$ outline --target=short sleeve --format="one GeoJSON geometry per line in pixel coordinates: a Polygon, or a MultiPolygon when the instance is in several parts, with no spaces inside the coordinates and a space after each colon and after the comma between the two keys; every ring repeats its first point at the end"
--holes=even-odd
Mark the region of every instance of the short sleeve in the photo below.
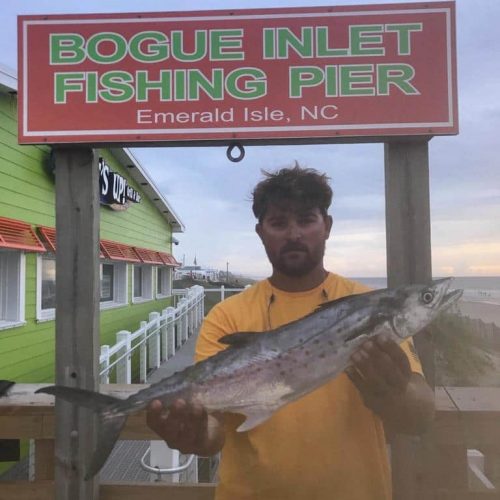
{"type": "Polygon", "coordinates": [[[228,326],[228,322],[221,307],[217,305],[208,313],[201,326],[195,349],[195,361],[197,362],[212,356],[220,351],[225,349],[224,345],[218,342],[218,340],[227,334],[232,333],[231,329],[228,326]]]}

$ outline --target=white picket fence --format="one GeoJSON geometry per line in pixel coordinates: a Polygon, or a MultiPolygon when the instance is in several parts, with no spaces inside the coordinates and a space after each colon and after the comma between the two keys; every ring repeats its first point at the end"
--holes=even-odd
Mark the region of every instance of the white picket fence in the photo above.
{"type": "Polygon", "coordinates": [[[107,385],[110,381],[110,371],[115,369],[116,383],[125,384],[130,384],[132,380],[132,356],[136,353],[139,357],[139,378],[141,383],[146,383],[148,372],[159,367],[162,362],[172,357],[175,353],[198,328],[204,317],[204,294],[205,290],[202,286],[196,285],[183,291],[175,307],[168,307],[161,312],[152,312],[149,316],[149,321],[142,321],[138,330],[132,332],[124,330],[117,332],[115,345],[102,345],[99,359],[100,365],[100,382],[107,385]]]}

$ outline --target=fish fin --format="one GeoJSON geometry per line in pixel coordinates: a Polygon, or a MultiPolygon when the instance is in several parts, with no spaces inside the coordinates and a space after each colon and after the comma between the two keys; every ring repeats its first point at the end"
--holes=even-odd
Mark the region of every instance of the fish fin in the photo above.
{"type": "Polygon", "coordinates": [[[237,428],[237,432],[243,432],[248,431],[254,428],[265,421],[270,418],[274,411],[274,409],[270,410],[269,409],[265,410],[252,409],[247,411],[238,412],[246,416],[246,420],[237,428]]]}
{"type": "Polygon", "coordinates": [[[44,393],[53,395],[71,403],[88,408],[97,413],[98,419],[98,431],[97,446],[93,453],[89,464],[86,464],[85,475],[86,480],[92,477],[99,471],[106,461],[113,448],[126,421],[128,413],[123,400],[113,397],[101,394],[93,391],[56,385],[42,388],[36,391],[36,393],[44,393]]]}
{"type": "Polygon", "coordinates": [[[97,446],[91,458],[90,463],[86,466],[85,475],[85,481],[96,475],[106,462],[127,420],[127,414],[122,413],[118,413],[111,417],[100,414],[99,416],[98,435],[97,446]]]}
{"type": "Polygon", "coordinates": [[[0,397],[6,396],[9,390],[9,389],[16,383],[11,381],[5,380],[0,380],[0,397]]]}
{"type": "Polygon", "coordinates": [[[36,393],[44,393],[56,396],[64,400],[90,409],[96,411],[98,411],[108,406],[121,402],[122,400],[93,391],[77,388],[56,385],[52,386],[44,387],[36,391],[36,393]]]}
{"type": "Polygon", "coordinates": [[[316,308],[311,314],[313,314],[319,310],[327,309],[334,305],[338,306],[340,304],[346,302],[348,305],[354,297],[358,298],[363,297],[368,297],[377,294],[381,290],[369,290],[365,292],[357,293],[354,295],[348,295],[332,300],[319,304],[316,308]]]}
{"type": "Polygon", "coordinates": [[[218,341],[220,343],[235,346],[241,346],[247,344],[251,339],[255,340],[255,337],[252,336],[256,334],[261,334],[265,332],[239,332],[227,335],[221,337],[218,341]]]}

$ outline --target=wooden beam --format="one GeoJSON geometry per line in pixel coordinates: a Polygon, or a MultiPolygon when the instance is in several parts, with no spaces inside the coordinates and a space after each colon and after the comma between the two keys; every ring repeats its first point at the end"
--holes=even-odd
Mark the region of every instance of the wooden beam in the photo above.
{"type": "MultiPolygon", "coordinates": [[[[144,498],[151,500],[213,500],[215,493],[215,485],[211,484],[183,485],[173,485],[162,483],[122,483],[118,484],[101,484],[100,489],[100,500],[144,500],[144,498]]],[[[2,481],[0,491],[0,500],[52,500],[54,496],[54,481],[37,481],[33,482],[21,481],[2,481]]],[[[429,500],[500,500],[500,492],[496,491],[488,492],[474,492],[440,489],[436,491],[426,490],[424,499],[429,500]]]]}
{"type": "MultiPolygon", "coordinates": [[[[487,447],[496,449],[500,448],[500,388],[474,387],[435,387],[436,403],[436,418],[432,433],[432,438],[438,446],[462,443],[468,448],[487,447]]],[[[47,384],[16,384],[9,395],[0,399],[0,438],[15,439],[54,439],[54,398],[45,394],[33,394],[37,389],[47,384]]],[[[125,439],[146,440],[155,439],[156,434],[148,428],[145,422],[145,412],[138,412],[130,416],[120,438],[125,439]]],[[[148,385],[138,384],[129,386],[116,384],[101,385],[100,393],[126,398],[148,385]]]]}
{"type": "MultiPolygon", "coordinates": [[[[163,483],[120,483],[118,484],[101,484],[99,490],[100,500],[142,500],[146,499],[151,500],[213,500],[215,492],[215,484],[192,484],[174,485],[163,483]]],[[[53,500],[55,492],[55,485],[53,481],[37,481],[33,482],[21,481],[2,482],[0,490],[0,500],[53,500]]]]}
{"type": "MultiPolygon", "coordinates": [[[[388,286],[393,287],[405,284],[429,282],[432,278],[431,265],[429,189],[428,141],[409,141],[385,143],[385,183],[386,217],[387,268],[388,286]]],[[[416,460],[420,443],[418,439],[406,436],[396,435],[391,440],[391,453],[393,488],[393,496],[395,500],[416,500],[419,487],[417,483],[419,465],[416,460]]],[[[421,359],[426,376],[431,386],[434,386],[434,355],[431,343],[415,338],[415,343],[421,359]]]]}
{"type": "MultiPolygon", "coordinates": [[[[91,148],[55,148],[56,201],[56,384],[96,390],[98,377],[99,333],[99,222],[100,215],[99,192],[99,176],[97,158],[91,148]]],[[[56,400],[56,433],[55,460],[56,500],[92,500],[97,498],[97,479],[84,481],[83,464],[87,463],[96,443],[96,422],[91,412],[62,401],[56,400]]]]}

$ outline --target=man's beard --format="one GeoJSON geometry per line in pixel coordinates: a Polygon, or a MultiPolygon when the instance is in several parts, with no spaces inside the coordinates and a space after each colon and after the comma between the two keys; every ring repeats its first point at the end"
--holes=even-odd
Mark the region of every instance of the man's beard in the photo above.
{"type": "Polygon", "coordinates": [[[324,255],[325,247],[320,248],[312,254],[310,253],[308,248],[298,244],[291,244],[284,247],[281,250],[279,255],[275,257],[268,254],[268,257],[274,269],[287,276],[294,277],[301,277],[307,275],[321,263],[324,255]],[[286,253],[290,253],[293,251],[299,251],[304,253],[304,256],[297,260],[297,262],[286,257],[286,253]]]}

